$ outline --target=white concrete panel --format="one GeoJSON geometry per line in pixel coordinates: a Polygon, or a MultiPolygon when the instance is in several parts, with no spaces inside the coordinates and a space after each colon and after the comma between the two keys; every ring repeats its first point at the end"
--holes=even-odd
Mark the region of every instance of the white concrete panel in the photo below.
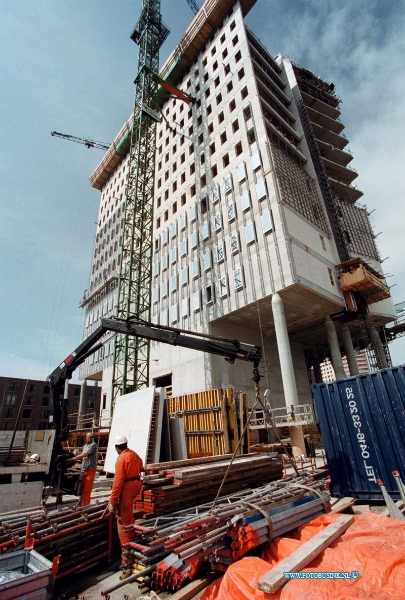
{"type": "Polygon", "coordinates": [[[55,430],[33,430],[29,432],[27,449],[33,454],[38,453],[40,458],[40,463],[46,465],[44,471],[48,473],[55,435],[55,430]]]}
{"type": "Polygon", "coordinates": [[[18,510],[40,505],[42,500],[43,482],[41,481],[34,481],[36,482],[14,483],[1,485],[0,504],[0,513],[18,510]]]}
{"type": "Polygon", "coordinates": [[[155,391],[155,387],[150,387],[118,397],[115,406],[107,450],[105,464],[105,471],[109,473],[115,473],[115,464],[117,457],[114,441],[116,436],[121,435],[125,435],[128,439],[128,447],[135,451],[141,457],[145,464],[146,461],[155,391]]]}

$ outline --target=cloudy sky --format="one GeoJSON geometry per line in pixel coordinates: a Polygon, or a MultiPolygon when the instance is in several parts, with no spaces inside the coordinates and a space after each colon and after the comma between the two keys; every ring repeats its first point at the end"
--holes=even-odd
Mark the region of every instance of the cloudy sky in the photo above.
{"type": "MultiPolygon", "coordinates": [[[[138,47],[128,38],[140,14],[142,0],[0,0],[2,35],[0,41],[1,94],[0,197],[1,218],[0,239],[0,375],[43,379],[81,340],[85,312],[77,306],[87,287],[100,192],[92,189],[87,179],[102,157],[102,152],[50,136],[51,130],[110,143],[132,111],[138,47]]],[[[357,182],[370,212],[377,239],[395,303],[405,300],[405,207],[403,196],[405,121],[405,3],[395,0],[258,0],[246,22],[273,56],[280,53],[335,84],[337,93],[342,99],[342,119],[359,176],[357,182]]],[[[162,15],[171,32],[161,51],[161,64],[166,60],[194,16],[185,0],[162,0],[162,15]]],[[[405,364],[405,338],[390,345],[394,364],[405,364]]]]}

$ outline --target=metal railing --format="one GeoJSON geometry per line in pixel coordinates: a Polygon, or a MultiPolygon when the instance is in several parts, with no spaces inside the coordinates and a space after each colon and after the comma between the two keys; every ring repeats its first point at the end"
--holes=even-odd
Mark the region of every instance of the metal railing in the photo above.
{"type": "MultiPolygon", "coordinates": [[[[286,407],[273,409],[270,412],[272,418],[275,426],[280,427],[285,427],[303,425],[308,425],[314,422],[314,416],[312,404],[304,404],[289,408],[286,407]]],[[[252,416],[250,423],[250,429],[266,429],[268,426],[263,410],[257,410],[252,416]]]]}

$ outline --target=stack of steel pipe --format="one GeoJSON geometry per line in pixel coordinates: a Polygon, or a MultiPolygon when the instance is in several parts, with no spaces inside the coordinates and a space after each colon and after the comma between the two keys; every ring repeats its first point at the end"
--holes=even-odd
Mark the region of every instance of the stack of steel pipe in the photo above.
{"type": "Polygon", "coordinates": [[[106,511],[107,501],[103,503],[74,508],[66,508],[47,512],[44,508],[38,507],[19,516],[15,514],[2,515],[0,527],[3,535],[8,537],[9,544],[3,546],[3,551],[13,550],[17,548],[34,548],[45,557],[51,560],[56,556],[60,555],[59,569],[57,578],[80,569],[104,557],[110,557],[112,540],[112,514],[106,511]]]}
{"type": "Polygon", "coordinates": [[[213,570],[223,570],[250,550],[268,542],[275,537],[283,534],[330,510],[329,498],[325,492],[323,483],[310,481],[302,477],[282,482],[277,482],[235,495],[221,498],[214,508],[206,504],[188,511],[180,511],[152,520],[137,521],[126,529],[134,532],[134,539],[127,547],[127,557],[132,556],[134,575],[139,569],[143,575],[148,568],[150,585],[155,589],[177,591],[185,581],[193,579],[204,562],[213,570]]]}
{"type": "MultiPolygon", "coordinates": [[[[230,457],[223,461],[218,456],[218,461],[202,464],[195,464],[187,465],[188,461],[181,461],[184,466],[174,466],[170,469],[170,463],[163,468],[147,468],[143,481],[143,489],[136,499],[135,508],[147,515],[162,515],[180,508],[206,502],[215,498],[216,494],[230,463],[230,457]]],[[[254,454],[235,458],[229,470],[223,489],[223,494],[229,494],[238,490],[267,483],[282,478],[282,464],[281,457],[272,457],[254,454]]]]}

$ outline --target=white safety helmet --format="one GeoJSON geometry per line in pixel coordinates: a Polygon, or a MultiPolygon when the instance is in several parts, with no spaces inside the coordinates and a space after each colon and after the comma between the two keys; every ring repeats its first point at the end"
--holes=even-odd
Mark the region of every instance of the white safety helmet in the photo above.
{"type": "Polygon", "coordinates": [[[128,443],[128,440],[126,436],[119,435],[115,437],[115,446],[120,445],[128,443]]]}

